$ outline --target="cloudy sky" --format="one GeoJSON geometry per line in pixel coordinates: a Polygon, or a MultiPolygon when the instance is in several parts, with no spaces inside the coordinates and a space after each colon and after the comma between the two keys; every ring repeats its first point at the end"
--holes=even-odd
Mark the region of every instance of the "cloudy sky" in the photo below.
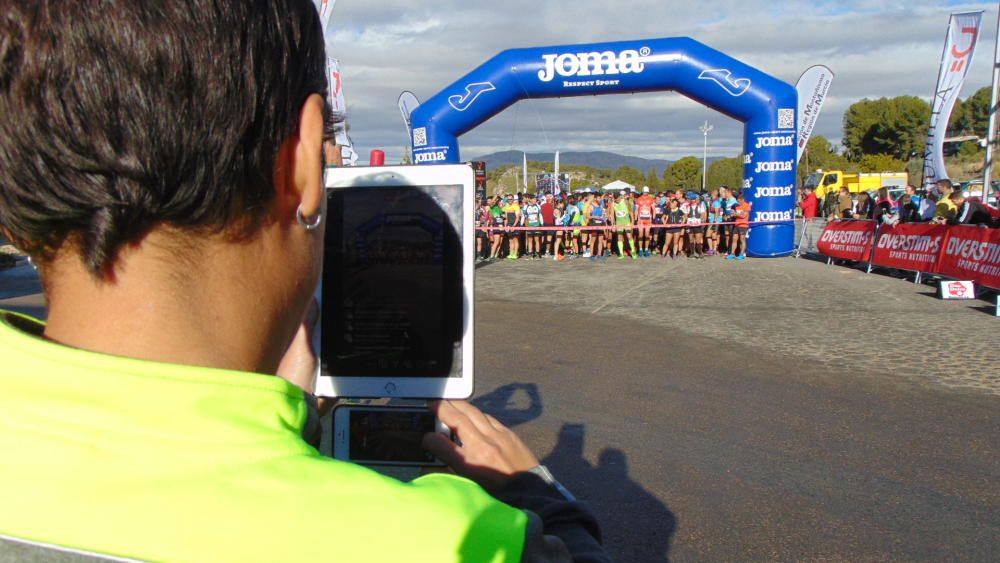
{"type": "MultiPolygon", "coordinates": [[[[666,0],[506,0],[438,0],[432,3],[407,0],[338,0],[327,42],[341,61],[352,137],[363,159],[373,147],[385,149],[388,163],[400,160],[408,138],[395,101],[402,90],[411,90],[423,101],[502,50],[510,48],[683,36],[693,38],[792,84],[809,65],[826,64],[837,75],[815,133],[839,141],[844,110],[857,99],[908,94],[931,98],[950,12],[986,10],[980,43],[962,97],[990,84],[998,3],[975,3],[940,0],[717,0],[697,2],[666,0]]],[[[698,127],[707,119],[713,126],[708,154],[734,157],[741,148],[742,124],[675,93],[523,100],[459,139],[463,159],[507,149],[534,151],[606,150],[650,158],[674,158],[701,153],[703,139],[698,127]]]]}

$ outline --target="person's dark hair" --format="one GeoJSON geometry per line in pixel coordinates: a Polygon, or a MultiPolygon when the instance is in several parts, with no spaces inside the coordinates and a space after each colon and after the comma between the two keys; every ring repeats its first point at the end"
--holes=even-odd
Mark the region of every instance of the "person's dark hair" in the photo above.
{"type": "Polygon", "coordinates": [[[324,41],[317,12],[310,0],[180,0],[165,3],[130,0],[106,0],[100,3],[53,0],[4,0],[0,16],[0,131],[0,221],[17,245],[43,260],[66,243],[73,245],[94,277],[101,278],[112,268],[121,249],[160,224],[196,232],[226,232],[237,225],[244,234],[258,225],[274,195],[274,162],[282,142],[296,131],[301,107],[310,94],[326,94],[324,41]]]}

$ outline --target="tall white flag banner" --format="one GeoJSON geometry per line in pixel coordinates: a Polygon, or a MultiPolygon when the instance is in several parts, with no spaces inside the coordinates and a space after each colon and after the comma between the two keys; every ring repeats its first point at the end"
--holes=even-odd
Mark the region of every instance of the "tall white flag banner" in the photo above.
{"type": "Polygon", "coordinates": [[[979,34],[983,11],[976,12],[952,14],[950,20],[935,93],[932,105],[931,119],[927,142],[924,152],[924,187],[929,188],[939,180],[949,178],[944,163],[943,146],[947,131],[950,116],[972,62],[975,48],[979,34]]]}
{"type": "Polygon", "coordinates": [[[412,113],[419,105],[419,100],[411,91],[403,91],[397,99],[397,104],[400,111],[406,127],[408,135],[411,133],[411,117],[412,113]]]}
{"type": "Polygon", "coordinates": [[[798,134],[797,161],[801,159],[815,126],[835,75],[827,66],[817,65],[809,68],[801,75],[796,85],[798,96],[798,134]]]}
{"type": "Polygon", "coordinates": [[[527,179],[527,160],[526,153],[523,153],[523,163],[522,178],[523,186],[522,193],[526,193],[528,184],[527,179]]]}
{"type": "Polygon", "coordinates": [[[554,169],[554,177],[555,183],[553,187],[553,194],[557,196],[560,192],[560,180],[559,182],[560,173],[559,156],[560,154],[558,150],[555,152],[554,169]]]}
{"type": "Polygon", "coordinates": [[[314,0],[314,3],[319,13],[323,31],[325,36],[329,26],[329,24],[334,7],[336,3],[336,0],[314,0]]]}
{"type": "Polygon", "coordinates": [[[329,92],[328,101],[332,118],[334,122],[346,121],[347,111],[339,60],[328,56],[327,61],[328,82],[329,92]]]}
{"type": "MultiPolygon", "coordinates": [[[[347,131],[347,110],[343,87],[343,83],[339,60],[333,57],[329,49],[326,50],[328,89],[327,103],[330,109],[332,119],[334,123],[333,130],[334,142],[341,147],[342,158],[344,163],[353,166],[358,162],[358,155],[354,149],[352,141],[347,131]]],[[[319,15],[325,40],[329,43],[329,38],[332,34],[331,19],[336,0],[313,0],[319,15]]]]}

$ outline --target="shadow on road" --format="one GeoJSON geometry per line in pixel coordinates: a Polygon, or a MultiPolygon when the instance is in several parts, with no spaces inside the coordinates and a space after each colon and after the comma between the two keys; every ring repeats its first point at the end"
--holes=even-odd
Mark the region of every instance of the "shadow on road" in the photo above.
{"type": "MultiPolygon", "coordinates": [[[[601,524],[605,545],[614,560],[634,562],[667,562],[670,542],[677,526],[677,519],[667,507],[630,477],[627,456],[621,449],[607,448],[600,453],[597,465],[593,465],[584,457],[585,425],[566,423],[561,427],[556,445],[542,461],[574,495],[591,506],[601,524]]],[[[543,411],[543,403],[537,385],[529,383],[512,383],[501,387],[472,401],[474,405],[511,427],[530,422],[540,417],[543,411]]]]}
{"type": "Polygon", "coordinates": [[[498,388],[490,393],[472,400],[472,404],[481,410],[492,415],[505,425],[512,428],[518,425],[532,421],[541,416],[543,407],[541,398],[537,385],[529,383],[512,383],[498,388]]]}
{"type": "Polygon", "coordinates": [[[629,476],[627,455],[617,448],[607,448],[601,452],[596,467],[584,458],[585,425],[580,424],[563,424],[556,447],[542,461],[567,488],[592,507],[601,524],[605,545],[614,560],[634,562],[668,562],[670,543],[677,526],[677,518],[666,506],[629,476]]]}

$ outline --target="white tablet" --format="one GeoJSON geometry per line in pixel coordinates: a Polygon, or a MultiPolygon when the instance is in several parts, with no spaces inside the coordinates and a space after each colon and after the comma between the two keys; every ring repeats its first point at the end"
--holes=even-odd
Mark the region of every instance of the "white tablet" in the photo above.
{"type": "Polygon", "coordinates": [[[471,166],[463,165],[329,168],[326,172],[327,199],[324,267],[319,291],[321,316],[315,342],[320,361],[317,394],[329,397],[468,398],[473,390],[474,173],[471,166]]]}

